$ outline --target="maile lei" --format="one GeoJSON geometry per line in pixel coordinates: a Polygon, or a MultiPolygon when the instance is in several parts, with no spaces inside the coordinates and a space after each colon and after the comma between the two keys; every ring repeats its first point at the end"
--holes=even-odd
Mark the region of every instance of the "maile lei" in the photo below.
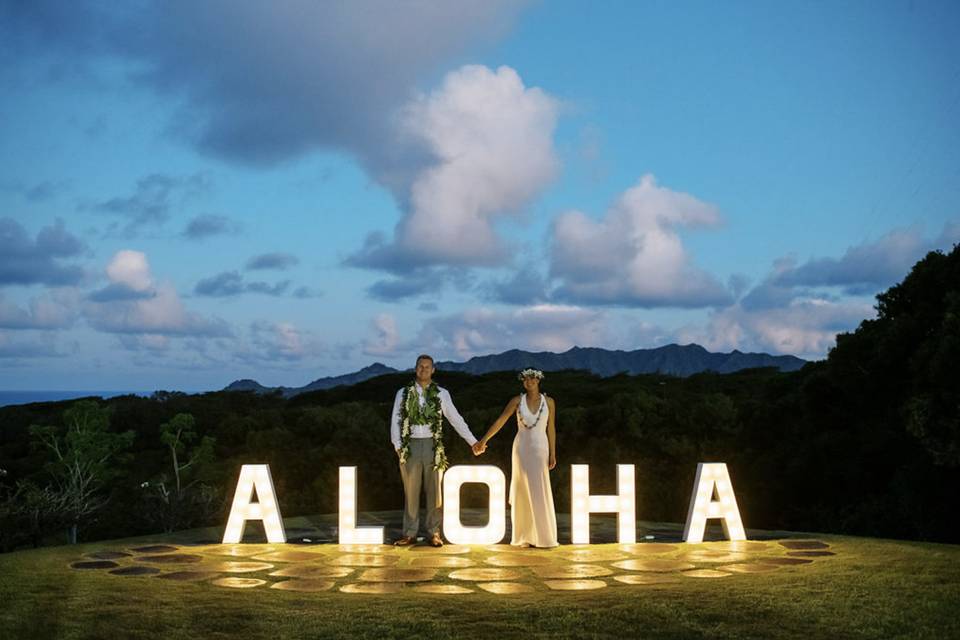
{"type": "Polygon", "coordinates": [[[400,460],[402,464],[409,458],[411,425],[430,425],[434,448],[434,469],[442,472],[447,468],[448,464],[442,441],[442,409],[438,386],[432,381],[425,391],[425,402],[421,408],[416,387],[415,381],[405,388],[400,408],[401,434],[400,460]]]}

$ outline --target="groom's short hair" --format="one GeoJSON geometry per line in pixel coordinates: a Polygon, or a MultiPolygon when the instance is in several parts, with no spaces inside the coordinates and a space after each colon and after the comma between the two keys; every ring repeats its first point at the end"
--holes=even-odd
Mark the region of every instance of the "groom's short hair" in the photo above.
{"type": "Polygon", "coordinates": [[[425,359],[430,361],[431,365],[435,367],[435,363],[433,357],[427,354],[422,354],[417,357],[415,365],[419,365],[420,361],[425,359]]]}

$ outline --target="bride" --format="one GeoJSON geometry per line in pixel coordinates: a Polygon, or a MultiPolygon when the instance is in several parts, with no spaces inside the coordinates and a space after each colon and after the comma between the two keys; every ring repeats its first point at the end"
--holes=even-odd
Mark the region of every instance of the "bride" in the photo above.
{"type": "Polygon", "coordinates": [[[511,546],[557,547],[557,526],[549,473],[556,465],[555,402],[540,391],[540,382],[545,375],[539,370],[526,369],[519,373],[525,393],[510,400],[502,413],[490,427],[484,437],[474,445],[474,452],[478,455],[484,452],[489,441],[504,425],[511,415],[516,413],[518,428],[512,451],[512,472],[510,488],[512,531],[511,546]]]}

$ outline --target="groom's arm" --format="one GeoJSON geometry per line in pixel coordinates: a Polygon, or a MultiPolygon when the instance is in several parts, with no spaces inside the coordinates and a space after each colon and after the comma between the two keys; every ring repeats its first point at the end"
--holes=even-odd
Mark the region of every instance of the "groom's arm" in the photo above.
{"type": "Polygon", "coordinates": [[[390,437],[395,451],[399,452],[401,447],[400,426],[400,411],[403,394],[403,389],[401,388],[396,395],[391,418],[390,429],[390,437]]]}
{"type": "Polygon", "coordinates": [[[453,403],[449,392],[445,389],[441,389],[439,394],[441,402],[441,408],[444,415],[457,432],[467,443],[471,447],[477,442],[477,438],[473,435],[464,419],[457,410],[453,403]]]}

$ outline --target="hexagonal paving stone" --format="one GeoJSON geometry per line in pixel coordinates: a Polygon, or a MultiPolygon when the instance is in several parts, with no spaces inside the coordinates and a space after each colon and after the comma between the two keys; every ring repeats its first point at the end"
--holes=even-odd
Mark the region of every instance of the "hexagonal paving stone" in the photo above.
{"type": "Polygon", "coordinates": [[[94,569],[107,569],[119,567],[119,564],[110,560],[93,560],[91,561],[79,561],[71,563],[70,566],[75,569],[87,570],[94,569]]]}
{"type": "Polygon", "coordinates": [[[641,559],[627,560],[613,563],[614,567],[631,571],[664,572],[681,571],[695,568],[695,565],[677,560],[652,558],[650,559],[641,559]]]}
{"type": "Polygon", "coordinates": [[[693,578],[720,578],[730,576],[731,574],[727,572],[710,569],[695,569],[697,570],[684,571],[679,574],[683,576],[693,578]]]}
{"type": "Polygon", "coordinates": [[[605,581],[599,580],[548,580],[544,583],[551,589],[565,591],[576,591],[600,589],[608,586],[605,581]]]}
{"type": "Polygon", "coordinates": [[[303,592],[316,592],[329,590],[336,584],[332,581],[313,579],[293,579],[274,583],[270,588],[272,589],[303,592]]]}
{"type": "Polygon", "coordinates": [[[414,557],[410,561],[409,566],[414,567],[439,568],[461,568],[475,566],[474,562],[467,558],[452,556],[427,556],[414,557]]]}
{"type": "Polygon", "coordinates": [[[391,566],[396,564],[400,561],[398,557],[384,554],[348,554],[337,557],[331,558],[329,564],[340,566],[356,566],[379,567],[391,566]]]}
{"type": "Polygon", "coordinates": [[[564,565],[544,567],[537,567],[533,568],[533,572],[540,578],[556,579],[578,579],[591,578],[612,575],[614,571],[603,566],[587,564],[573,564],[569,565],[564,565]]]}
{"type": "Polygon", "coordinates": [[[390,594],[399,592],[403,588],[401,584],[395,583],[362,583],[360,584],[347,584],[340,587],[340,591],[346,593],[375,594],[390,594]]]}
{"type": "Polygon", "coordinates": [[[787,553],[789,556],[804,557],[827,557],[837,555],[831,551],[791,551],[787,553]]]}
{"type": "Polygon", "coordinates": [[[629,574],[613,576],[613,579],[623,584],[636,585],[646,585],[680,581],[679,575],[675,573],[662,573],[660,574],[629,574]]]}
{"type": "Polygon", "coordinates": [[[299,564],[286,567],[282,569],[272,572],[268,575],[276,577],[284,577],[314,579],[323,578],[340,578],[348,576],[354,572],[354,568],[344,567],[337,567],[299,564]]]}
{"type": "Polygon", "coordinates": [[[258,562],[225,561],[210,566],[211,570],[229,573],[240,573],[255,572],[273,568],[273,564],[258,562]]]}
{"type": "Polygon", "coordinates": [[[429,585],[420,585],[413,587],[413,590],[421,593],[442,594],[456,595],[463,594],[474,593],[474,590],[464,587],[455,585],[435,584],[429,585]]]}
{"type": "Polygon", "coordinates": [[[144,562],[164,564],[189,564],[201,562],[203,560],[202,556],[191,554],[172,554],[168,554],[141,556],[133,559],[137,562],[144,562]]]}
{"type": "Polygon", "coordinates": [[[725,565],[717,567],[718,570],[739,573],[758,573],[774,571],[778,569],[778,565],[766,563],[767,564],[757,563],[739,563],[735,564],[725,565]]]}
{"type": "Polygon", "coordinates": [[[516,567],[539,566],[547,565],[552,563],[551,559],[545,556],[531,555],[515,553],[509,553],[490,556],[484,561],[488,564],[504,567],[516,567]]]}
{"type": "Polygon", "coordinates": [[[229,577],[225,577],[212,581],[212,584],[223,587],[232,588],[254,588],[266,584],[266,581],[261,579],[229,577]]]}
{"type": "Polygon", "coordinates": [[[437,572],[435,569],[399,568],[388,567],[384,568],[374,568],[363,571],[358,579],[365,582],[414,582],[429,581],[433,579],[437,572]]]}
{"type": "Polygon", "coordinates": [[[796,550],[804,550],[827,549],[830,545],[821,541],[813,540],[783,540],[778,543],[787,549],[796,550]]]}
{"type": "Polygon", "coordinates": [[[221,576],[218,572],[202,571],[178,571],[176,572],[166,573],[155,576],[158,579],[162,579],[178,581],[201,581],[221,576]]]}
{"type": "Polygon", "coordinates": [[[124,576],[136,576],[155,575],[161,572],[159,568],[137,565],[130,566],[122,567],[109,571],[110,574],[124,576]]]}
{"type": "Polygon", "coordinates": [[[501,595],[508,595],[513,594],[534,592],[536,590],[533,587],[525,584],[513,582],[480,582],[476,585],[482,589],[489,592],[501,595]]]}
{"type": "Polygon", "coordinates": [[[678,545],[666,543],[641,543],[639,544],[628,544],[618,545],[619,549],[628,553],[636,555],[653,555],[674,552],[679,549],[678,545]]]}
{"type": "Polygon", "coordinates": [[[449,578],[457,580],[474,581],[505,581],[514,580],[520,577],[520,571],[511,569],[493,568],[480,567],[457,570],[450,573],[449,578]]]}

